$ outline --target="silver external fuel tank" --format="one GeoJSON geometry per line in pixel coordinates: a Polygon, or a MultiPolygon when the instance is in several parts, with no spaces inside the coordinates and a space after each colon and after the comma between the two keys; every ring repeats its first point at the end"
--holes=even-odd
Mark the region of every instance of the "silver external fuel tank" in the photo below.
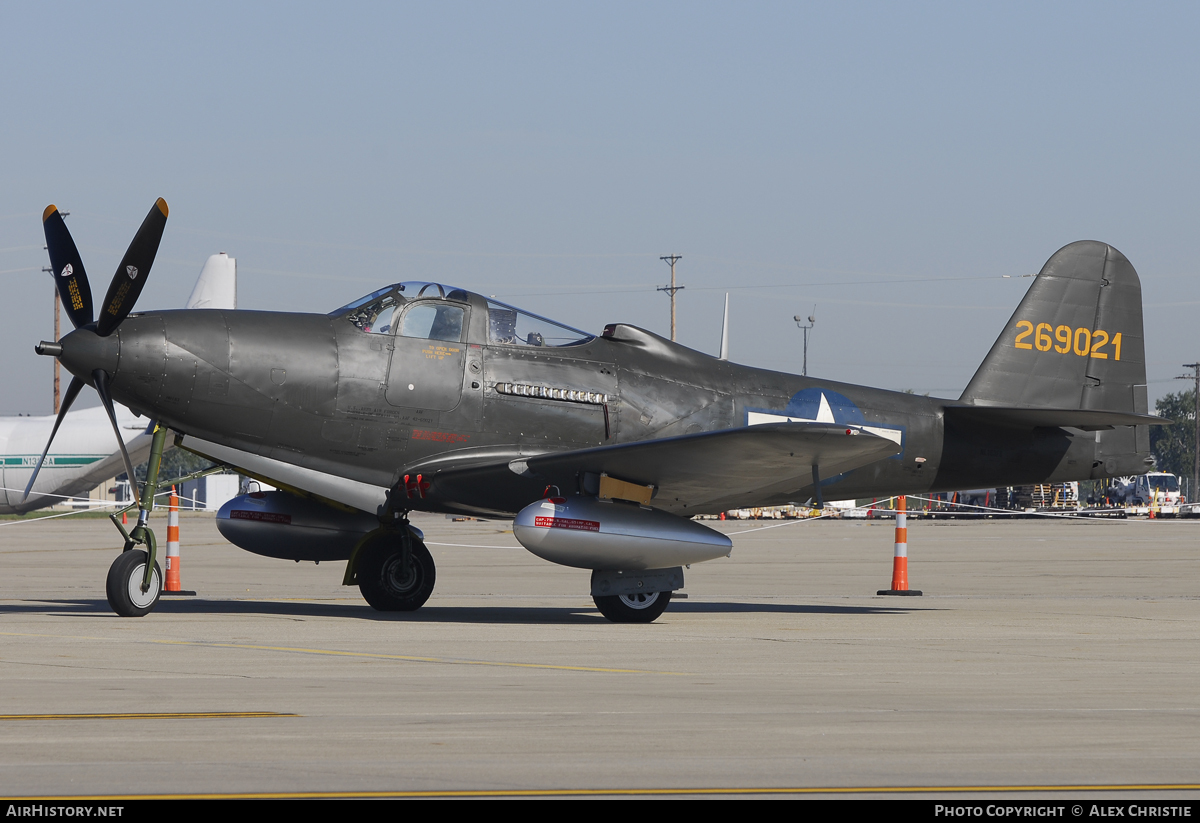
{"type": "Polygon", "coordinates": [[[364,513],[339,510],[315,500],[303,498],[281,491],[268,491],[241,495],[227,502],[218,512],[216,522],[219,531],[227,540],[241,548],[259,555],[284,559],[311,561],[347,560],[354,547],[362,537],[379,526],[378,518],[364,513]]]}
{"type": "Polygon", "coordinates": [[[594,497],[573,496],[543,499],[521,510],[514,520],[514,536],[528,551],[544,559],[566,566],[597,570],[644,570],[686,565],[730,555],[733,542],[725,535],[691,520],[678,517],[656,509],[622,501],[600,500],[594,497]]]}

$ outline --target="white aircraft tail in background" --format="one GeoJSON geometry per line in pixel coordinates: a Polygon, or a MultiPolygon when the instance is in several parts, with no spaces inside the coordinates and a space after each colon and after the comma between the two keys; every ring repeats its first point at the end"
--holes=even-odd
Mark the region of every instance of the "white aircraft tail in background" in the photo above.
{"type": "Polygon", "coordinates": [[[236,309],[236,259],[229,257],[224,251],[210,256],[203,267],[185,307],[187,309],[236,309]]]}

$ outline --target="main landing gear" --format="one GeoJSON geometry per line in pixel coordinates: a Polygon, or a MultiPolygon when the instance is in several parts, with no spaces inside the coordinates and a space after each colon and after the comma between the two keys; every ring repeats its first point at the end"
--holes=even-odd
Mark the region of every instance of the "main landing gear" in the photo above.
{"type": "Polygon", "coordinates": [[[415,535],[405,521],[394,528],[384,527],[367,534],[356,549],[357,562],[352,564],[354,577],[365,600],[377,611],[416,611],[427,601],[434,588],[436,573],[433,559],[423,542],[415,535]]]}
{"type": "Polygon", "coordinates": [[[610,621],[617,623],[651,623],[663,614],[671,599],[673,592],[667,591],[648,593],[638,593],[626,595],[600,596],[593,595],[593,599],[601,614],[610,621]]]}
{"type": "Polygon", "coordinates": [[[662,615],[672,599],[673,592],[684,587],[684,575],[682,566],[658,569],[617,571],[611,570],[596,570],[592,572],[591,585],[593,600],[602,615],[610,621],[617,623],[651,623],[662,615]]]}
{"type": "MultiPolygon", "coordinates": [[[[106,590],[109,605],[116,614],[123,617],[141,617],[151,612],[158,604],[162,589],[162,573],[156,558],[156,540],[148,521],[158,487],[158,475],[167,432],[165,428],[156,426],[153,435],[147,475],[139,505],[137,525],[127,533],[115,513],[109,517],[126,540],[123,551],[112,564],[107,575],[106,590]],[[146,551],[134,549],[136,545],[145,545],[146,551]]],[[[131,488],[136,488],[136,478],[130,477],[131,488]]]]}

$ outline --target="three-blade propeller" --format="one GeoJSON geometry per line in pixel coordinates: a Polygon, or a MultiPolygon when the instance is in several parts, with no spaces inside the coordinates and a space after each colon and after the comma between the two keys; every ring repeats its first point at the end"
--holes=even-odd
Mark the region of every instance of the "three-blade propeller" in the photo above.
{"type": "MultiPolygon", "coordinates": [[[[164,199],[159,198],[149,212],[131,242],[112,279],[93,330],[100,337],[110,336],[129,314],[143,289],[158,249],[168,215],[168,207],[164,199]]],[[[61,215],[53,204],[43,212],[43,225],[56,288],[69,318],[76,329],[91,325],[93,321],[93,306],[91,290],[79,252],[61,215]]],[[[134,469],[116,420],[114,406],[108,386],[111,375],[97,368],[90,376],[110,420],[128,473],[131,488],[136,488],[134,469]]],[[[23,501],[28,498],[56,434],[72,404],[85,384],[85,380],[75,375],[68,387],[49,439],[24,492],[23,501]]]]}

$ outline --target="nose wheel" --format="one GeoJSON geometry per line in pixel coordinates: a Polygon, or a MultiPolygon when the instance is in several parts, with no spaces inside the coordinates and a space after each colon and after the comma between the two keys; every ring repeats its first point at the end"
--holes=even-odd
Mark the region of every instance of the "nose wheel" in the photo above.
{"type": "Polygon", "coordinates": [[[108,602],[115,613],[123,617],[141,617],[153,610],[159,601],[162,588],[162,576],[159,564],[155,561],[148,585],[144,579],[148,558],[147,552],[140,550],[130,550],[120,554],[110,567],[107,578],[106,589],[108,602]]]}

